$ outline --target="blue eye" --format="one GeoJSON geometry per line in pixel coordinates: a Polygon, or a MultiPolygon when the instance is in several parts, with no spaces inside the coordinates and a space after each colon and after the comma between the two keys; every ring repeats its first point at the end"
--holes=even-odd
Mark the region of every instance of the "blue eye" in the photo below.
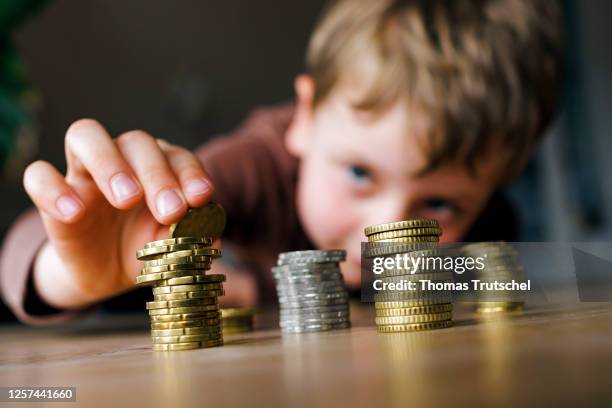
{"type": "Polygon", "coordinates": [[[368,181],[371,177],[370,172],[364,167],[356,165],[350,165],[349,167],[349,171],[352,177],[357,180],[360,181],[368,181]]]}
{"type": "Polygon", "coordinates": [[[445,199],[439,198],[435,198],[427,201],[426,204],[429,209],[440,212],[447,211],[452,211],[456,210],[457,207],[452,203],[445,199]]]}

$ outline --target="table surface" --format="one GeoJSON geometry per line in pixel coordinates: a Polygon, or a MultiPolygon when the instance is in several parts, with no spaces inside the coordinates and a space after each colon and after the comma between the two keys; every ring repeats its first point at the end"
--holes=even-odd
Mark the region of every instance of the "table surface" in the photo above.
{"type": "Polygon", "coordinates": [[[108,407],[118,403],[165,407],[197,405],[215,406],[365,406],[388,407],[459,405],[470,406],[505,406],[578,403],[581,407],[587,402],[610,405],[612,397],[612,304],[584,303],[572,305],[532,307],[519,314],[491,320],[478,320],[464,304],[456,307],[454,328],[417,333],[379,334],[375,330],[373,305],[352,304],[353,329],[298,335],[282,335],[276,327],[276,313],[271,310],[258,318],[257,325],[264,328],[251,333],[227,336],[224,347],[171,353],[151,352],[146,315],[92,318],[65,327],[39,328],[16,326],[0,327],[0,386],[76,386],[77,403],[52,403],[52,407],[69,406],[93,406],[108,407]]]}

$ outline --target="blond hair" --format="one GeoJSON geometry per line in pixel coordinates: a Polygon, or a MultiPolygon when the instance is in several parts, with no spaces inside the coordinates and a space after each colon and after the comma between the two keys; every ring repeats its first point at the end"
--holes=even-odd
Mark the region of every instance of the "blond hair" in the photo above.
{"type": "Polygon", "coordinates": [[[561,18],[556,0],[341,0],[333,3],[319,23],[311,39],[307,55],[307,69],[315,84],[314,105],[320,104],[339,83],[350,78],[364,84],[364,93],[355,104],[355,108],[368,110],[386,107],[399,100],[404,100],[427,115],[432,125],[423,147],[429,160],[426,172],[449,160],[462,160],[474,172],[473,161],[486,151],[495,137],[506,147],[500,153],[507,169],[506,179],[514,178],[529,157],[535,144],[554,114],[559,96],[561,49],[561,18]]]}

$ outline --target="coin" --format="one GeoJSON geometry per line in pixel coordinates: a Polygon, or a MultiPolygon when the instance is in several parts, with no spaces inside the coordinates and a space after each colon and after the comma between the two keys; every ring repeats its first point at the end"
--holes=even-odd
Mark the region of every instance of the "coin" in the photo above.
{"type": "Polygon", "coordinates": [[[422,280],[441,281],[453,281],[454,276],[452,272],[423,273],[417,274],[411,274],[406,270],[407,274],[401,275],[383,276],[381,275],[376,278],[379,279],[383,282],[392,282],[409,281],[418,282],[422,280]]]}
{"type": "Polygon", "coordinates": [[[153,344],[153,351],[170,351],[189,350],[193,349],[202,348],[214,347],[223,345],[223,341],[221,338],[217,340],[211,340],[205,341],[184,343],[164,344],[153,344]]]}
{"type": "Polygon", "coordinates": [[[373,294],[375,302],[402,301],[421,301],[433,303],[450,303],[452,299],[451,293],[446,291],[396,291],[392,292],[381,292],[373,294]]]}
{"type": "Polygon", "coordinates": [[[317,331],[321,331],[336,330],[350,328],[351,326],[350,322],[344,322],[336,324],[311,324],[282,327],[282,331],[286,333],[301,333],[317,331]]]}
{"type": "Polygon", "coordinates": [[[378,325],[378,331],[382,333],[401,332],[419,331],[428,330],[447,328],[452,326],[452,320],[447,320],[443,321],[440,321],[424,323],[407,324],[387,325],[378,325]]]}
{"type": "Polygon", "coordinates": [[[377,316],[375,319],[377,325],[386,325],[407,324],[411,324],[418,323],[439,321],[450,320],[452,317],[452,313],[448,312],[442,312],[444,313],[428,314],[407,315],[399,316],[377,316]]]}
{"type": "Polygon", "coordinates": [[[449,303],[445,304],[439,304],[423,306],[404,307],[384,308],[376,308],[376,316],[384,317],[397,316],[406,316],[426,314],[440,313],[449,312],[453,310],[452,304],[449,303]]]}
{"type": "Polygon", "coordinates": [[[212,297],[191,299],[178,300],[158,301],[146,302],[146,309],[158,309],[169,308],[184,307],[199,306],[215,304],[217,303],[216,295],[212,297]]]}
{"type": "Polygon", "coordinates": [[[383,239],[378,240],[375,242],[386,242],[405,243],[428,242],[438,242],[439,240],[438,236],[419,236],[417,237],[403,237],[383,239]]]}
{"type": "Polygon", "coordinates": [[[168,294],[175,293],[187,293],[208,291],[213,290],[217,291],[223,289],[222,283],[201,283],[199,284],[190,284],[167,286],[162,286],[154,287],[152,291],[154,295],[168,294]]]}
{"type": "Polygon", "coordinates": [[[368,257],[368,258],[380,256],[384,256],[408,253],[425,250],[435,250],[439,247],[437,242],[402,243],[384,242],[366,242],[363,251],[364,257],[368,257]]]}
{"type": "Polygon", "coordinates": [[[404,300],[394,301],[379,301],[375,303],[375,309],[385,309],[408,308],[437,305],[440,304],[447,304],[451,301],[442,302],[435,298],[423,298],[419,299],[404,300]]]}
{"type": "Polygon", "coordinates": [[[187,213],[178,223],[172,224],[169,231],[171,237],[191,236],[200,237],[207,237],[215,239],[220,237],[225,227],[226,221],[226,215],[222,206],[212,201],[201,207],[189,209],[187,213]]]}
{"type": "Polygon", "coordinates": [[[179,270],[194,270],[205,271],[210,269],[210,262],[203,262],[201,263],[179,264],[174,264],[157,266],[145,268],[141,268],[141,274],[143,275],[147,274],[165,272],[179,270]]]}
{"type": "Polygon", "coordinates": [[[212,239],[209,237],[179,237],[159,240],[150,242],[145,244],[145,248],[151,248],[159,246],[165,246],[183,244],[198,244],[208,246],[212,244],[212,239]]]}
{"type": "Polygon", "coordinates": [[[174,293],[162,294],[154,295],[154,300],[157,301],[182,300],[187,299],[193,299],[213,297],[223,296],[226,292],[223,290],[209,290],[207,291],[198,291],[190,292],[174,293]]]}
{"type": "Polygon", "coordinates": [[[200,248],[196,249],[179,250],[162,255],[164,259],[169,259],[180,258],[190,256],[208,256],[213,258],[222,256],[222,250],[215,248],[200,248]]]}
{"type": "Polygon", "coordinates": [[[377,241],[382,239],[386,239],[403,237],[422,236],[440,236],[442,232],[440,228],[429,227],[425,228],[419,228],[396,230],[389,231],[373,234],[368,236],[368,241],[372,242],[377,241]]]}
{"type": "Polygon", "coordinates": [[[252,316],[257,312],[256,308],[249,307],[245,307],[243,308],[225,308],[221,309],[221,311],[223,318],[238,317],[248,316],[252,316]]]}
{"type": "Polygon", "coordinates": [[[364,232],[366,236],[374,234],[388,231],[415,228],[421,228],[434,227],[439,228],[438,221],[433,219],[418,219],[414,220],[409,220],[373,225],[365,228],[364,232]]]}
{"type": "MultiPolygon", "coordinates": [[[[225,275],[221,274],[211,274],[207,275],[200,274],[196,275],[177,278],[172,278],[157,282],[156,283],[157,286],[175,286],[179,285],[185,287],[183,286],[189,285],[220,283],[225,281],[225,275]]],[[[196,288],[191,290],[197,290],[196,288]]]]}
{"type": "Polygon", "coordinates": [[[154,259],[161,257],[165,254],[175,252],[173,251],[196,250],[204,248],[204,246],[199,244],[175,244],[177,245],[154,246],[155,247],[144,248],[137,251],[137,259],[144,261],[154,259]]]}
{"type": "Polygon", "coordinates": [[[297,251],[283,252],[278,255],[278,260],[301,258],[310,258],[325,257],[329,257],[346,258],[346,250],[305,250],[303,251],[297,251]]]}
{"type": "Polygon", "coordinates": [[[155,329],[151,330],[152,337],[165,337],[174,336],[193,335],[197,335],[218,334],[222,329],[217,325],[213,326],[187,327],[183,328],[163,329],[155,329]]]}
{"type": "Polygon", "coordinates": [[[188,328],[208,326],[213,326],[220,327],[221,321],[219,318],[211,318],[207,319],[194,319],[178,321],[166,322],[151,322],[151,329],[156,330],[172,329],[183,328],[188,328]]]}
{"type": "Polygon", "coordinates": [[[215,303],[210,305],[206,305],[186,307],[163,308],[157,309],[149,309],[149,315],[152,316],[166,315],[181,314],[186,314],[200,312],[213,311],[218,309],[218,307],[215,303]]]}
{"type": "Polygon", "coordinates": [[[189,320],[197,319],[201,319],[220,318],[220,314],[217,307],[213,308],[213,305],[211,305],[211,309],[205,312],[189,313],[158,315],[149,316],[151,321],[156,323],[167,322],[175,322],[189,320]]]}
{"type": "MultiPolygon", "coordinates": [[[[177,271],[162,272],[158,273],[154,273],[136,276],[136,280],[137,284],[152,282],[162,280],[193,275],[199,271],[195,270],[175,270],[177,271]]],[[[205,272],[201,271],[199,272],[202,274],[205,272]]]]}
{"type": "Polygon", "coordinates": [[[200,342],[193,342],[189,343],[185,343],[165,344],[153,344],[152,349],[154,351],[179,351],[196,349],[201,348],[200,342]]]}
{"type": "Polygon", "coordinates": [[[143,263],[143,267],[146,268],[157,266],[175,264],[182,264],[205,263],[210,263],[210,258],[212,257],[199,255],[197,256],[187,256],[176,258],[166,258],[150,260],[143,263]]]}

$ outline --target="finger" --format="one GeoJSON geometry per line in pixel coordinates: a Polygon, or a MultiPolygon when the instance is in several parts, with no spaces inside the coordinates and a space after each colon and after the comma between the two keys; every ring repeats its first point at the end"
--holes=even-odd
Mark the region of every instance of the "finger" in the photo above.
{"type": "Polygon", "coordinates": [[[84,214],[85,206],[79,197],[66,182],[63,175],[53,166],[49,163],[44,161],[37,161],[30,164],[25,170],[23,179],[23,183],[25,190],[39,210],[53,219],[61,222],[70,223],[74,223],[81,219],[84,214]]]}
{"type": "Polygon", "coordinates": [[[214,189],[209,176],[203,168],[201,161],[189,150],[170,144],[162,139],[157,139],[157,143],[165,154],[171,169],[179,180],[183,192],[190,206],[195,208],[204,205],[212,196],[214,189]]]}
{"type": "Polygon", "coordinates": [[[153,137],[142,131],[131,131],[120,136],[117,140],[117,146],[137,176],[144,188],[147,204],[157,220],[163,224],[171,224],[184,215],[188,207],[179,183],[170,167],[164,154],[153,137]]]}
{"type": "Polygon", "coordinates": [[[92,177],[98,187],[105,196],[109,203],[115,207],[121,209],[133,208],[142,200],[143,190],[130,167],[107,132],[98,122],[88,119],[76,121],[67,131],[66,140],[66,154],[68,166],[68,173],[67,177],[69,181],[74,177],[92,177]]]}

